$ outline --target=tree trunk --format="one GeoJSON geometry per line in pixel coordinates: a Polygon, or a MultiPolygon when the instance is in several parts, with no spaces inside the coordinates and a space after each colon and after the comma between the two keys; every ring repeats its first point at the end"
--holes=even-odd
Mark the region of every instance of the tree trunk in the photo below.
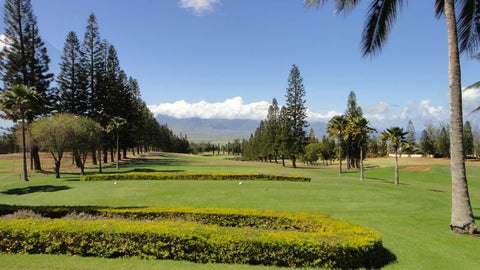
{"type": "Polygon", "coordinates": [[[34,170],[40,171],[42,170],[41,163],[39,155],[39,147],[37,146],[33,146],[31,149],[31,157],[33,158],[34,170]]]}
{"type": "Polygon", "coordinates": [[[398,152],[396,149],[395,154],[395,185],[399,185],[399,177],[398,160],[398,152]]]}
{"type": "Polygon", "coordinates": [[[119,134],[117,130],[116,143],[116,168],[118,171],[119,167],[120,154],[119,143],[119,134]]]}
{"type": "Polygon", "coordinates": [[[98,150],[98,159],[99,169],[99,173],[102,173],[102,152],[100,148],[98,150]]]}
{"type": "Polygon", "coordinates": [[[342,153],[341,140],[339,135],[339,176],[343,175],[342,174],[342,153]]]}
{"type": "Polygon", "coordinates": [[[296,157],[294,156],[291,157],[292,163],[293,168],[296,168],[296,157]]]}
{"type": "Polygon", "coordinates": [[[123,154],[122,158],[125,159],[127,159],[127,149],[125,148],[123,148],[123,154]]]}
{"type": "Polygon", "coordinates": [[[55,175],[56,178],[60,178],[60,168],[61,164],[60,160],[56,160],[55,163],[55,173],[56,177],[55,175]]]}
{"type": "Polygon", "coordinates": [[[27,169],[26,150],[26,143],[25,126],[25,122],[23,118],[22,119],[21,123],[22,125],[22,135],[23,159],[23,169],[22,176],[24,181],[30,181],[28,180],[27,169]]]}
{"type": "Polygon", "coordinates": [[[465,166],[463,143],[463,127],[462,102],[461,73],[458,46],[457,28],[455,14],[455,0],[445,0],[444,7],[448,33],[449,67],[450,108],[451,115],[450,130],[451,173],[452,179],[452,203],[451,222],[450,226],[453,231],[457,233],[468,233],[472,234],[477,232],[477,227],[474,220],[469,194],[465,166]]]}
{"type": "Polygon", "coordinates": [[[93,150],[91,154],[92,156],[92,165],[97,165],[97,156],[96,158],[97,153],[96,152],[98,151],[94,150],[93,150]]]}
{"type": "Polygon", "coordinates": [[[108,149],[105,147],[103,151],[103,163],[106,164],[108,163],[108,149]]]}
{"type": "Polygon", "coordinates": [[[115,162],[114,153],[115,150],[112,148],[110,150],[110,157],[111,163],[114,163],[115,162]]]}
{"type": "Polygon", "coordinates": [[[363,150],[364,149],[360,148],[360,181],[364,181],[364,173],[363,158],[363,150]]]}
{"type": "Polygon", "coordinates": [[[281,155],[282,162],[282,166],[285,167],[285,159],[284,155],[281,155]]]}

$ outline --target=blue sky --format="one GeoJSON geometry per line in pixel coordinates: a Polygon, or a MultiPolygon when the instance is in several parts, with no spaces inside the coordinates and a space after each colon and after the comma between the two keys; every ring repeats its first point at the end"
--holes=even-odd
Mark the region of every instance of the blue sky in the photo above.
{"type": "MultiPolygon", "coordinates": [[[[307,104],[312,119],[327,121],[333,114],[344,112],[349,91],[355,91],[358,102],[371,122],[378,127],[397,125],[405,127],[409,119],[413,120],[417,129],[422,130],[425,122],[431,120],[435,123],[448,122],[448,84],[446,28],[444,20],[436,20],[433,14],[433,1],[409,1],[402,11],[382,53],[373,58],[361,58],[360,41],[367,0],[349,15],[335,14],[331,3],[320,9],[305,9],[302,0],[84,0],[31,0],[38,21],[41,35],[49,44],[49,51],[54,61],[58,61],[67,33],[73,29],[82,39],[88,16],[92,11],[97,16],[101,35],[116,47],[124,70],[139,81],[143,98],[155,113],[162,113],[178,117],[190,117],[263,118],[269,102],[275,97],[283,104],[288,75],[292,64],[298,65],[304,80],[307,104]]],[[[480,63],[465,55],[462,59],[462,77],[464,86],[480,80],[480,63]]],[[[469,110],[480,103],[480,92],[475,88],[465,94],[465,109],[469,110]]],[[[55,73],[57,63],[52,63],[55,73]]]]}

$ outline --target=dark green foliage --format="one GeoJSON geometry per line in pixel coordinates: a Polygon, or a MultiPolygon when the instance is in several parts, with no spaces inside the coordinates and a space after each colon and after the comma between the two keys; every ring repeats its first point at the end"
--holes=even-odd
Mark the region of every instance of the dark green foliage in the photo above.
{"type": "MultiPolygon", "coordinates": [[[[33,12],[32,6],[30,0],[6,0],[4,7],[4,13],[5,35],[9,43],[1,53],[0,69],[1,78],[4,83],[5,88],[10,88],[16,85],[22,84],[34,88],[46,102],[45,106],[50,110],[54,102],[54,97],[51,92],[50,85],[54,74],[48,73],[50,60],[47,54],[47,50],[39,34],[36,17],[33,12]]],[[[35,116],[43,113],[43,111],[33,111],[26,116],[30,122],[35,116]]]]}
{"type": "Polygon", "coordinates": [[[463,142],[464,150],[466,156],[473,155],[474,153],[474,140],[473,136],[472,127],[469,121],[467,121],[464,126],[463,134],[464,134],[463,138],[463,142]]]}
{"type": "Polygon", "coordinates": [[[273,175],[263,174],[246,174],[224,173],[212,173],[208,174],[194,173],[160,172],[129,172],[127,173],[103,174],[85,175],[80,178],[81,181],[92,181],[115,180],[264,180],[287,181],[306,182],[310,182],[311,178],[296,176],[273,175]]]}
{"type": "Polygon", "coordinates": [[[306,119],[307,117],[305,103],[305,97],[306,93],[303,84],[303,79],[297,66],[293,65],[290,72],[286,96],[286,115],[290,124],[290,131],[287,140],[287,148],[288,154],[292,161],[293,167],[296,167],[295,161],[300,155],[304,153],[304,148],[307,143],[306,129],[308,126],[306,119]]]}
{"type": "MultiPolygon", "coordinates": [[[[11,253],[39,253],[105,257],[110,258],[132,256],[154,259],[186,260],[203,263],[232,263],[269,265],[295,267],[316,266],[348,269],[364,267],[369,268],[378,268],[395,259],[394,255],[390,253],[382,247],[380,236],[376,233],[356,225],[336,220],[317,214],[295,214],[255,210],[168,208],[102,209],[91,207],[37,207],[32,210],[45,216],[60,217],[72,212],[85,210],[92,214],[133,219],[158,220],[149,222],[133,220],[97,219],[77,220],[55,219],[0,219],[0,251],[11,253]]],[[[19,207],[1,206],[1,211],[6,214],[19,207]]]]}
{"type": "Polygon", "coordinates": [[[87,87],[86,82],[87,82],[85,70],[82,66],[82,57],[80,43],[75,32],[71,31],[68,35],[65,42],[62,58],[60,65],[60,73],[57,78],[59,99],[58,108],[59,112],[71,113],[77,115],[86,115],[88,112],[88,100],[89,96],[87,92],[87,87]]]}
{"type": "Polygon", "coordinates": [[[449,132],[448,132],[446,127],[444,125],[440,130],[436,143],[436,152],[439,157],[450,157],[450,143],[449,132]]]}
{"type": "Polygon", "coordinates": [[[422,133],[420,140],[420,148],[424,155],[434,155],[435,153],[435,147],[434,138],[434,134],[431,134],[428,130],[424,130],[422,133]]]}
{"type": "Polygon", "coordinates": [[[413,154],[417,149],[415,135],[415,129],[412,121],[410,120],[409,119],[407,126],[407,133],[405,137],[406,141],[406,145],[404,151],[405,153],[409,154],[413,154]]]}

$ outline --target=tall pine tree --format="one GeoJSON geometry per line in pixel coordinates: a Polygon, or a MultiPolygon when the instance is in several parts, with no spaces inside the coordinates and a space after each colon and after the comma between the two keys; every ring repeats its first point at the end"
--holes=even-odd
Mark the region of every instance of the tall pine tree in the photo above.
{"type": "Polygon", "coordinates": [[[60,65],[60,73],[57,78],[59,98],[58,110],[61,112],[71,113],[77,115],[86,115],[88,112],[88,105],[87,101],[88,95],[86,87],[86,75],[81,64],[81,54],[80,43],[75,32],[70,31],[66,39],[60,65]]]}
{"type": "Polygon", "coordinates": [[[88,99],[89,107],[88,112],[89,116],[98,121],[98,114],[100,114],[102,109],[99,103],[99,91],[98,80],[101,76],[102,54],[102,46],[97,21],[95,15],[92,13],[89,17],[82,46],[82,67],[86,76],[86,87],[89,95],[88,99]]]}
{"type": "Polygon", "coordinates": [[[307,138],[305,129],[308,127],[305,103],[305,97],[306,93],[303,84],[303,79],[297,66],[293,65],[290,72],[286,96],[286,107],[288,118],[291,124],[291,129],[288,147],[288,152],[292,162],[293,167],[296,168],[296,160],[300,155],[304,153],[304,149],[307,142],[307,138]]]}
{"type": "MultiPolygon", "coordinates": [[[[47,54],[47,50],[39,34],[36,17],[33,12],[32,6],[30,0],[6,0],[4,6],[4,14],[5,34],[8,45],[0,54],[0,75],[6,89],[10,89],[15,85],[22,84],[30,87],[34,87],[36,91],[42,98],[45,103],[41,110],[31,111],[27,116],[27,121],[31,122],[36,116],[52,109],[55,99],[50,88],[50,84],[53,78],[53,74],[48,72],[49,68],[50,59],[47,54]]],[[[38,147],[32,145],[31,153],[34,169],[41,170],[41,165],[38,153],[38,147]]]]}

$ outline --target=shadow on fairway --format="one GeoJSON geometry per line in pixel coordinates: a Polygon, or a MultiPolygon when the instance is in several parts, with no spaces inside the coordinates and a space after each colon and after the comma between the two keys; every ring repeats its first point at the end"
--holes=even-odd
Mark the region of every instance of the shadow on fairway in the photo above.
{"type": "MultiPolygon", "coordinates": [[[[384,183],[392,184],[396,183],[394,181],[385,179],[383,178],[370,177],[366,177],[366,179],[372,180],[384,183]]],[[[400,177],[400,181],[399,185],[406,185],[406,186],[410,184],[403,183],[402,184],[401,179],[400,177]]]]}
{"type": "Polygon", "coordinates": [[[1,192],[1,193],[9,195],[23,195],[38,192],[53,192],[71,189],[70,187],[66,186],[60,186],[46,185],[43,185],[39,186],[31,186],[23,188],[19,188],[9,189],[1,192]]]}

